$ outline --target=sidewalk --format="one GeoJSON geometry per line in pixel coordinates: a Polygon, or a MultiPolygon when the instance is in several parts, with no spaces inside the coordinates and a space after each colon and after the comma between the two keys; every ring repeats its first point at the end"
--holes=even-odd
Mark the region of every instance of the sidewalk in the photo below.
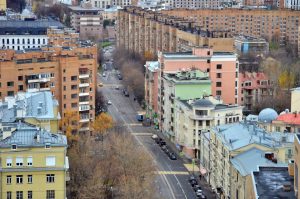
{"type": "MultiPolygon", "coordinates": [[[[158,130],[156,130],[152,127],[149,128],[153,128],[153,129],[160,138],[163,138],[169,148],[177,155],[178,159],[182,159],[185,164],[192,164],[192,160],[183,155],[184,156],[180,156],[180,152],[176,147],[174,143],[173,143],[167,138],[158,130]]],[[[199,175],[200,175],[200,171],[196,171],[195,169],[194,174],[194,175],[196,178],[203,191],[203,192],[207,197],[208,199],[212,199],[217,198],[216,194],[213,191],[208,183],[207,183],[203,177],[201,181],[199,175]]],[[[189,172],[192,177],[193,174],[192,170],[191,172],[190,170],[189,172]]],[[[198,161],[196,163],[198,166],[198,161]]]]}

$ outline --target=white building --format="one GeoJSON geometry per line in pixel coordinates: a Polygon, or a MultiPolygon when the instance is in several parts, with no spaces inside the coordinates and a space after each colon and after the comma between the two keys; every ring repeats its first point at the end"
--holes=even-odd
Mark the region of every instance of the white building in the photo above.
{"type": "Polygon", "coordinates": [[[284,7],[289,9],[296,10],[300,10],[300,0],[285,0],[284,3],[284,7]]]}
{"type": "Polygon", "coordinates": [[[57,27],[62,29],[63,25],[61,23],[53,20],[42,20],[44,21],[39,20],[33,21],[11,20],[4,20],[6,21],[1,21],[0,26],[0,47],[3,49],[8,49],[21,50],[31,48],[39,48],[44,45],[48,45],[47,28],[53,26],[57,27]]]}

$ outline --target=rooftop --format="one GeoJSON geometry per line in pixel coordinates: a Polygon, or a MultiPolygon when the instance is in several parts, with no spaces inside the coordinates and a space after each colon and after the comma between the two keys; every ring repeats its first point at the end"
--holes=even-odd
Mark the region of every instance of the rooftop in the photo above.
{"type": "Polygon", "coordinates": [[[19,147],[44,147],[46,143],[52,146],[67,146],[67,140],[65,135],[57,134],[53,134],[46,131],[42,129],[42,130],[37,129],[35,126],[31,126],[20,123],[19,123],[17,124],[16,125],[16,130],[12,132],[11,136],[8,137],[0,141],[0,148],[11,148],[12,145],[15,144],[19,147]]]}
{"type": "Polygon", "coordinates": [[[296,113],[284,113],[286,114],[282,114],[277,117],[275,121],[274,119],[275,123],[277,121],[281,121],[288,124],[299,125],[300,125],[300,114],[296,113]]]}
{"type": "Polygon", "coordinates": [[[160,65],[158,61],[147,61],[145,65],[148,69],[149,70],[152,72],[153,72],[157,71],[160,67],[160,65]]]}
{"type": "Polygon", "coordinates": [[[261,150],[254,147],[242,153],[241,153],[230,160],[232,164],[239,172],[242,176],[245,176],[251,174],[251,172],[256,171],[257,171],[259,165],[260,166],[278,166],[278,164],[272,162],[264,157],[265,153],[265,152],[261,150]]]}
{"type": "Polygon", "coordinates": [[[250,122],[240,122],[236,123],[221,125],[213,128],[213,130],[217,136],[229,150],[236,150],[251,144],[257,144],[262,145],[266,147],[273,148],[288,146],[293,146],[294,138],[293,134],[277,132],[269,133],[263,129],[250,122]]]}
{"type": "Polygon", "coordinates": [[[236,58],[236,54],[231,52],[213,52],[213,55],[204,56],[200,56],[192,54],[192,52],[179,52],[175,53],[163,53],[164,58],[167,59],[193,59],[197,60],[198,59],[203,59],[208,60],[206,59],[211,58],[224,57],[232,57],[236,58]]]}
{"type": "Polygon", "coordinates": [[[291,176],[290,178],[288,171],[288,167],[259,167],[259,170],[253,172],[254,188],[259,199],[292,199],[297,197],[295,197],[294,186],[294,180],[291,176]],[[291,190],[289,191],[284,191],[283,186],[283,185],[287,185],[291,186],[291,190]]]}
{"type": "Polygon", "coordinates": [[[104,10],[99,8],[93,7],[89,7],[75,6],[69,6],[70,9],[74,11],[88,11],[92,12],[97,11],[101,11],[104,10]]]}
{"type": "Polygon", "coordinates": [[[182,71],[178,72],[175,74],[165,74],[164,77],[165,79],[173,82],[179,84],[188,84],[193,83],[197,84],[206,83],[210,83],[211,81],[207,73],[200,70],[188,70],[186,71],[182,71]]]}
{"type": "Polygon", "coordinates": [[[60,116],[55,115],[53,111],[54,107],[58,106],[57,100],[53,99],[51,92],[47,91],[41,92],[35,92],[19,93],[13,97],[6,97],[4,102],[0,102],[0,118],[2,122],[14,122],[18,118],[27,118],[48,119],[54,119],[60,116]]]}

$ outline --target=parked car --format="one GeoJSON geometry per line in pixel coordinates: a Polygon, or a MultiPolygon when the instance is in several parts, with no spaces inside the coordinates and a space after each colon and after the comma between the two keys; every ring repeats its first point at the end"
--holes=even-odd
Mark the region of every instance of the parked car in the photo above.
{"type": "Polygon", "coordinates": [[[109,105],[111,105],[112,103],[109,99],[107,103],[109,105]]]}
{"type": "Polygon", "coordinates": [[[196,185],[198,185],[198,182],[196,180],[192,180],[190,183],[192,186],[193,187],[196,185]]]}
{"type": "Polygon", "coordinates": [[[115,89],[118,90],[119,90],[119,86],[116,86],[115,89]]]}
{"type": "Polygon", "coordinates": [[[156,141],[157,145],[158,144],[163,140],[162,138],[158,138],[156,141]]]}
{"type": "Polygon", "coordinates": [[[167,147],[162,148],[164,149],[163,150],[167,155],[169,152],[169,151],[168,147],[165,145],[163,145],[167,147]]]}
{"type": "Polygon", "coordinates": [[[105,77],[106,77],[106,74],[104,72],[102,76],[105,77]]]}
{"type": "Polygon", "coordinates": [[[203,195],[202,190],[197,190],[196,193],[196,195],[198,198],[202,196],[203,195]]]}
{"type": "Polygon", "coordinates": [[[170,153],[169,156],[170,159],[172,160],[176,160],[177,158],[175,154],[174,153],[170,153]]]}
{"type": "Polygon", "coordinates": [[[197,194],[197,198],[202,199],[207,199],[207,198],[203,193],[198,195],[197,194]]]}
{"type": "Polygon", "coordinates": [[[129,95],[128,91],[125,91],[124,94],[126,97],[129,97],[129,95]]]}
{"type": "Polygon", "coordinates": [[[191,177],[187,180],[190,182],[194,181],[195,180],[196,180],[194,176],[189,176],[191,177]]]}
{"type": "Polygon", "coordinates": [[[162,140],[159,144],[161,146],[167,145],[166,144],[166,142],[162,140]]]}
{"type": "Polygon", "coordinates": [[[166,145],[162,145],[164,146],[161,146],[161,149],[164,151],[165,150],[167,146],[166,145]]]}
{"type": "Polygon", "coordinates": [[[155,134],[153,134],[152,137],[152,139],[156,140],[157,138],[158,140],[158,136],[155,134]]]}
{"type": "Polygon", "coordinates": [[[195,185],[193,188],[196,193],[198,190],[202,190],[201,189],[200,185],[195,185]]]}

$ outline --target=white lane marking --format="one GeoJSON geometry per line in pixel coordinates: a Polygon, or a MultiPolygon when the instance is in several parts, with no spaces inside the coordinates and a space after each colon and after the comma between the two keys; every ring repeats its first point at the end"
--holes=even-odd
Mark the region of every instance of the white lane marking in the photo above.
{"type": "MultiPolygon", "coordinates": [[[[157,166],[158,164],[154,157],[153,156],[142,143],[137,137],[138,136],[133,135],[134,137],[137,141],[145,150],[152,158],[154,161],[157,166]]],[[[173,199],[176,199],[175,195],[171,186],[168,180],[165,175],[159,175],[163,177],[169,188],[171,192],[172,196],[173,199]]],[[[127,127],[131,134],[133,134],[133,131],[131,127],[129,126],[127,126],[127,127]]],[[[126,122],[123,116],[124,115],[120,115],[121,118],[126,125],[126,122]]],[[[113,107],[117,110],[115,111],[118,111],[117,107],[113,104],[112,103],[113,107]]]]}

